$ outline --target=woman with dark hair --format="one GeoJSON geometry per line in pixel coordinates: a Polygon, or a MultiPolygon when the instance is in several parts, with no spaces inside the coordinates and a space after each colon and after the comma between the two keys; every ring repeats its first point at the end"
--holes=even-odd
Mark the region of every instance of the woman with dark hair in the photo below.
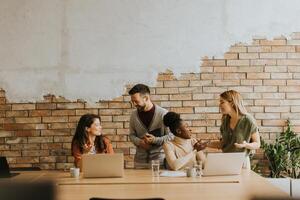
{"type": "Polygon", "coordinates": [[[87,154],[106,153],[110,154],[114,153],[112,146],[108,138],[107,138],[102,135],[102,131],[101,120],[99,116],[98,115],[90,114],[86,114],[82,116],[81,116],[76,129],[75,134],[72,140],[72,154],[74,157],[75,166],[81,168],[81,162],[82,154],[87,154]]]}
{"type": "Polygon", "coordinates": [[[163,119],[165,126],[169,127],[170,131],[175,135],[174,140],[165,142],[163,146],[168,166],[172,170],[180,170],[186,167],[193,167],[197,160],[204,160],[205,157],[202,151],[205,147],[205,145],[196,139],[191,137],[191,131],[188,126],[186,122],[183,121],[180,117],[180,115],[174,112],[168,112],[163,119]]]}

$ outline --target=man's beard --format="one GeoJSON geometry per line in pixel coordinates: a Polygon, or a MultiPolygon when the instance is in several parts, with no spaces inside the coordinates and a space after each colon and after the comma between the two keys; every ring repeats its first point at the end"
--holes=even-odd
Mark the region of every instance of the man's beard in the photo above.
{"type": "Polygon", "coordinates": [[[139,112],[144,111],[146,106],[146,105],[141,106],[137,105],[136,107],[139,112]]]}

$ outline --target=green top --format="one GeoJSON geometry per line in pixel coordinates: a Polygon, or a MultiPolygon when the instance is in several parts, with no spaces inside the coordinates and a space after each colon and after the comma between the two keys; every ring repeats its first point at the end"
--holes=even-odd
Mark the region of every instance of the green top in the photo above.
{"type": "MultiPolygon", "coordinates": [[[[243,148],[241,149],[235,147],[234,143],[243,143],[243,141],[249,142],[251,138],[251,134],[256,132],[258,131],[258,127],[255,120],[251,115],[247,114],[241,117],[237,123],[235,128],[232,130],[230,127],[230,117],[229,115],[225,116],[224,120],[221,125],[220,130],[222,138],[222,151],[225,152],[240,152],[247,151],[243,148]]],[[[249,151],[246,152],[249,153],[249,151]]]]}

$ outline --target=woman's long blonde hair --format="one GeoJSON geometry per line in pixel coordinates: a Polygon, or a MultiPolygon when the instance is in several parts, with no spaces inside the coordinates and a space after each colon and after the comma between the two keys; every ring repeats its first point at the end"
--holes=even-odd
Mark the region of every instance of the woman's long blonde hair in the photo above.
{"type": "MultiPolygon", "coordinates": [[[[234,110],[235,110],[237,115],[243,115],[247,114],[247,111],[243,104],[243,100],[242,97],[239,92],[238,92],[234,90],[230,90],[226,91],[221,94],[220,93],[220,97],[229,102],[234,110]]],[[[223,120],[225,116],[223,114],[222,119],[223,120]]]]}

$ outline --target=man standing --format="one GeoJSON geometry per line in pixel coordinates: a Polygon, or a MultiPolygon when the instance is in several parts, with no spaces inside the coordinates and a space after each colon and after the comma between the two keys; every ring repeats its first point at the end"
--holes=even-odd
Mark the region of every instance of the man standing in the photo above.
{"type": "Polygon", "coordinates": [[[136,169],[137,168],[146,168],[150,167],[151,160],[159,159],[162,165],[164,159],[164,155],[163,151],[162,146],[164,142],[173,139],[173,134],[169,132],[166,128],[163,123],[163,117],[167,112],[167,110],[159,106],[152,103],[150,97],[150,91],[149,87],[143,84],[137,84],[128,92],[131,97],[131,102],[137,109],[132,112],[130,119],[130,131],[129,136],[130,140],[136,147],[136,153],[134,159],[136,169]]]}

